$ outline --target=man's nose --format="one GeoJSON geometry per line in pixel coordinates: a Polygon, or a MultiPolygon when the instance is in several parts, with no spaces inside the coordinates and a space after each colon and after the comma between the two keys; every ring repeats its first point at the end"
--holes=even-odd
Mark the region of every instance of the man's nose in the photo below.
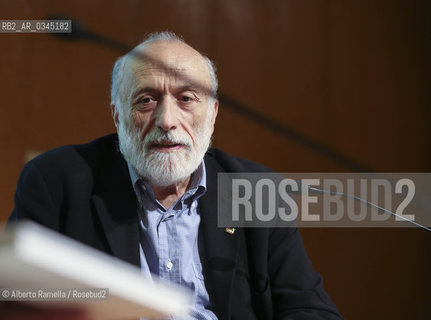
{"type": "Polygon", "coordinates": [[[155,125],[160,128],[165,132],[176,129],[178,121],[177,106],[175,102],[172,98],[167,97],[160,101],[156,111],[156,120],[155,125]]]}

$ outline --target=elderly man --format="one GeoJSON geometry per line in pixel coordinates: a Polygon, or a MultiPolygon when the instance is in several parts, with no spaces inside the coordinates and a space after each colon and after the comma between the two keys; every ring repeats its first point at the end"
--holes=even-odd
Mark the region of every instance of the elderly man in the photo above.
{"type": "Polygon", "coordinates": [[[16,194],[16,204],[10,220],[31,219],[89,245],[140,267],[144,275],[150,277],[154,274],[194,290],[191,318],[199,319],[341,319],[339,313],[322,287],[322,281],[307,258],[299,232],[295,228],[277,229],[264,228],[228,230],[217,228],[217,172],[259,172],[269,170],[252,162],[230,156],[217,149],[209,149],[218,109],[216,97],[217,81],[214,67],[210,60],[195,50],[174,34],[164,32],[150,35],[145,41],[115,63],[112,79],[111,108],[118,135],[108,135],[85,145],[67,146],[50,151],[29,162],[22,172],[16,194]]]}

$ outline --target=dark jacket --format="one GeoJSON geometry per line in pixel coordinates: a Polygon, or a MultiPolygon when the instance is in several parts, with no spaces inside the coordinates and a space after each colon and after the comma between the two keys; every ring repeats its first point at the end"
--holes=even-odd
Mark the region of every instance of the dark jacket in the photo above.
{"type": "MultiPolygon", "coordinates": [[[[224,228],[217,228],[217,172],[256,172],[269,171],[265,167],[246,160],[230,156],[217,149],[210,149],[205,156],[207,175],[207,192],[199,201],[199,211],[201,215],[201,223],[199,231],[199,250],[202,262],[205,282],[215,313],[221,319],[341,319],[339,313],[322,287],[322,278],[314,271],[306,254],[299,231],[295,228],[238,228],[234,234],[227,233],[224,228]]],[[[95,248],[138,266],[140,262],[136,196],[133,190],[126,162],[118,151],[117,135],[109,135],[84,145],[65,146],[48,152],[27,163],[20,176],[15,197],[15,208],[9,220],[30,219],[95,248]]]]}

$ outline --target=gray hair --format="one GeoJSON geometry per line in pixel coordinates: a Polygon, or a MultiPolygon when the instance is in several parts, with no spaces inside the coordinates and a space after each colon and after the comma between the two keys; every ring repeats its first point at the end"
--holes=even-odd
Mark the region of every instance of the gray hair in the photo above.
{"type": "MultiPolygon", "coordinates": [[[[133,49],[131,51],[117,59],[114,65],[112,73],[111,86],[111,104],[118,106],[122,105],[120,97],[120,89],[124,81],[124,70],[127,59],[129,56],[134,54],[140,49],[146,45],[152,42],[159,41],[179,41],[183,43],[187,44],[181,37],[172,32],[165,31],[163,32],[158,32],[152,33],[145,37],[145,39],[133,49]]],[[[216,68],[214,63],[205,55],[201,54],[205,61],[207,65],[209,71],[211,84],[210,101],[215,100],[217,95],[218,85],[218,81],[216,73],[216,68]]]]}

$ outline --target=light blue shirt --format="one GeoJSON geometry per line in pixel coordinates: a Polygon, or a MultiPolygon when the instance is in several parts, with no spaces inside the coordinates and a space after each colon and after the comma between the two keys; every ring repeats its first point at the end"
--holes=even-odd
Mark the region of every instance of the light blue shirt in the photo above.
{"type": "Polygon", "coordinates": [[[151,274],[191,289],[193,293],[193,297],[190,315],[192,319],[217,319],[214,313],[207,308],[210,304],[208,293],[205,287],[201,263],[198,250],[198,233],[200,221],[200,216],[198,212],[198,200],[206,191],[206,173],[204,161],[192,175],[189,189],[167,210],[155,197],[152,187],[139,177],[133,168],[129,165],[129,170],[134,189],[141,205],[138,210],[140,225],[140,254],[141,270],[144,276],[151,278],[151,274]]]}

